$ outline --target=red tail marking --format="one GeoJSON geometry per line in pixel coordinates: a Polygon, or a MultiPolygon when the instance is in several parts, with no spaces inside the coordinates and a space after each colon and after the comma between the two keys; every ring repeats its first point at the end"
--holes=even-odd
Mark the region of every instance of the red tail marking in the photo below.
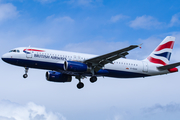
{"type": "Polygon", "coordinates": [[[166,65],[167,64],[163,61],[159,59],[154,58],[150,56],[147,58],[150,62],[158,64],[166,65]]]}
{"type": "Polygon", "coordinates": [[[158,48],[154,51],[159,51],[163,49],[168,48],[172,49],[174,44],[174,41],[170,41],[166,43],[158,46],[158,48]]]}

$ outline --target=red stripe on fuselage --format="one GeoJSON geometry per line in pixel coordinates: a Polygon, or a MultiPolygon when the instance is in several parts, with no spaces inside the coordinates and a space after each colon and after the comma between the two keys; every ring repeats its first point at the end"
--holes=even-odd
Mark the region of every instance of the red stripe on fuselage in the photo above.
{"type": "Polygon", "coordinates": [[[27,51],[25,50],[30,51],[35,51],[40,52],[44,52],[44,50],[31,49],[25,49],[22,51],[27,51]]]}
{"type": "Polygon", "coordinates": [[[159,51],[166,48],[173,49],[174,41],[170,41],[166,43],[158,46],[158,48],[154,51],[159,51]]]}
{"type": "Polygon", "coordinates": [[[147,58],[150,62],[158,64],[166,65],[167,64],[163,61],[159,59],[154,58],[150,56],[147,58]]]}

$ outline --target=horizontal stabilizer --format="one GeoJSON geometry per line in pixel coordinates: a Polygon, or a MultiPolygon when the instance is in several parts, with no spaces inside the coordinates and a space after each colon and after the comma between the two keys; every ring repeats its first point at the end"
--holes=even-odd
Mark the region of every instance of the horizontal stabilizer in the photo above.
{"type": "Polygon", "coordinates": [[[178,63],[175,63],[163,66],[157,67],[158,70],[167,70],[173,68],[174,68],[180,65],[180,62],[176,62],[178,63]]]}

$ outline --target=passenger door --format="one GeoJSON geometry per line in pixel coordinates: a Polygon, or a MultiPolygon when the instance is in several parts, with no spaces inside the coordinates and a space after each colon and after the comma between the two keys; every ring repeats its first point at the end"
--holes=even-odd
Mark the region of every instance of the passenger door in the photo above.
{"type": "Polygon", "coordinates": [[[26,57],[28,58],[32,58],[32,50],[29,46],[27,49],[26,47],[26,57]]]}
{"type": "Polygon", "coordinates": [[[148,63],[144,61],[142,61],[143,63],[143,72],[148,72],[148,63]]]}

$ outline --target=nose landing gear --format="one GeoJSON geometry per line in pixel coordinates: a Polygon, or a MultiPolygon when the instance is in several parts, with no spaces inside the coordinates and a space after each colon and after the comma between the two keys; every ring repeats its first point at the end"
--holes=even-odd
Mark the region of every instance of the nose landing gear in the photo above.
{"type": "Polygon", "coordinates": [[[29,75],[25,74],[24,73],[23,78],[27,78],[28,76],[29,75]]]}
{"type": "Polygon", "coordinates": [[[27,75],[29,68],[27,67],[25,67],[25,75],[24,73],[23,78],[27,78],[28,77],[28,73],[27,75]]]}

